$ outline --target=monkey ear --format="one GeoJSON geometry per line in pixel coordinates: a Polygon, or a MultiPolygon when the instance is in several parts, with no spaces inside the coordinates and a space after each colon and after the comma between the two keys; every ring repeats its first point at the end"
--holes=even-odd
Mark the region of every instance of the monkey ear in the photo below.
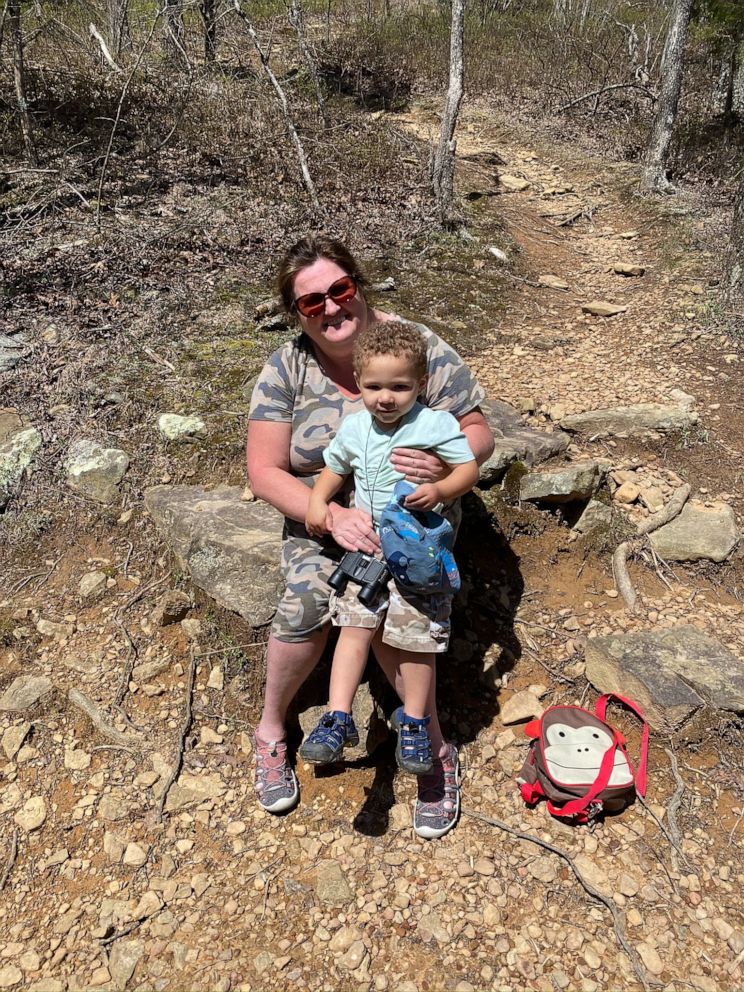
{"type": "Polygon", "coordinates": [[[541,731],[541,719],[534,719],[524,726],[525,735],[531,738],[539,738],[541,731]]]}

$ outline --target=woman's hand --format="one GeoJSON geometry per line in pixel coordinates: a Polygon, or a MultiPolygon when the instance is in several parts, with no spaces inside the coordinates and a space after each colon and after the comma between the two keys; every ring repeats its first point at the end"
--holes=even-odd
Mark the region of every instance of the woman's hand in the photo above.
{"type": "Polygon", "coordinates": [[[330,532],[335,541],[343,548],[348,551],[361,551],[368,554],[374,554],[380,546],[378,537],[372,525],[372,520],[369,514],[361,510],[353,508],[344,508],[332,504],[330,508],[332,519],[330,532]]]}
{"type": "Polygon", "coordinates": [[[405,506],[414,510],[421,511],[431,510],[434,506],[443,501],[438,486],[434,483],[426,483],[417,487],[415,491],[405,498],[405,506]]]}
{"type": "Polygon", "coordinates": [[[404,473],[406,480],[414,484],[420,484],[440,481],[449,473],[450,469],[438,456],[426,450],[403,448],[396,448],[391,452],[390,461],[395,470],[404,473]]]}

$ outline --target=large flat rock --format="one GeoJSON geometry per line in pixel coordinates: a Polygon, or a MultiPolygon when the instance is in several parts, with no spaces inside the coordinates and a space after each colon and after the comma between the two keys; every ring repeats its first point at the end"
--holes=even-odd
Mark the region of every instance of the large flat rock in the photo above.
{"type": "Polygon", "coordinates": [[[240,501],[240,487],[222,487],[210,490],[197,486],[158,486],[145,491],[145,503],[156,525],[196,586],[212,597],[222,606],[239,614],[255,628],[271,621],[284,584],[280,568],[281,540],[283,521],[281,514],[266,503],[240,501]]]}
{"type": "Polygon", "coordinates": [[[586,676],[598,691],[619,693],[638,702],[651,725],[665,731],[678,729],[704,706],[739,714],[744,712],[744,663],[730,652],[719,642],[691,626],[682,625],[668,629],[615,635],[587,640],[586,649],[586,676]]]}
{"type": "Polygon", "coordinates": [[[509,405],[498,400],[485,400],[481,407],[484,415],[494,435],[495,447],[493,454],[480,468],[481,482],[488,483],[498,481],[512,462],[520,461],[529,466],[539,464],[564,451],[570,442],[568,435],[561,431],[555,431],[551,433],[538,431],[526,425],[518,411],[509,405]]]}
{"type": "Polygon", "coordinates": [[[611,435],[643,435],[651,431],[668,432],[681,431],[698,422],[698,415],[685,406],[674,404],[643,403],[634,405],[594,410],[567,416],[560,421],[561,428],[569,432],[600,437],[611,435]]]}
{"type": "Polygon", "coordinates": [[[735,548],[741,537],[732,508],[723,502],[709,508],[695,501],[685,505],[679,516],[650,535],[650,542],[659,555],[666,560],[679,561],[693,561],[705,559],[720,562],[724,561],[735,548]]]}
{"type": "Polygon", "coordinates": [[[520,499],[527,501],[554,503],[566,503],[578,500],[587,500],[598,490],[604,471],[598,462],[590,460],[572,464],[556,470],[531,473],[522,477],[520,481],[520,499]]]}

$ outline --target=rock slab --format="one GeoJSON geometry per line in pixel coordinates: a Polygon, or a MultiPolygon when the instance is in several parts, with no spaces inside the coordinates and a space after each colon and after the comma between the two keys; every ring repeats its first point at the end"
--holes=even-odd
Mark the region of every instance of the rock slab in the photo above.
{"type": "Polygon", "coordinates": [[[744,713],[744,668],[741,662],[719,642],[691,626],[682,625],[664,630],[640,632],[588,639],[586,646],[586,676],[599,692],[617,692],[637,701],[650,724],[657,729],[676,730],[704,706],[738,714],[744,713]]]}
{"type": "Polygon", "coordinates": [[[671,432],[684,430],[698,422],[698,415],[692,411],[677,405],[668,405],[656,403],[646,403],[595,410],[566,416],[560,422],[561,429],[571,432],[599,437],[623,434],[628,435],[644,435],[650,431],[671,432]]]}
{"type": "Polygon", "coordinates": [[[693,501],[685,505],[679,516],[650,535],[651,544],[662,558],[673,561],[694,561],[706,559],[721,563],[729,556],[741,539],[741,534],[737,526],[734,511],[729,505],[721,502],[709,508],[693,501]]]}
{"type": "Polygon", "coordinates": [[[526,425],[517,410],[508,404],[495,400],[485,400],[481,406],[482,411],[494,436],[495,446],[493,454],[480,468],[481,482],[488,484],[498,481],[503,475],[509,465],[519,460],[528,466],[534,466],[564,451],[570,442],[568,435],[559,430],[549,433],[538,431],[526,425]]]}
{"type": "Polygon", "coordinates": [[[590,498],[599,487],[603,472],[597,461],[587,461],[569,465],[557,471],[531,473],[522,477],[520,481],[520,499],[527,501],[555,503],[565,503],[590,498]]]}
{"type": "Polygon", "coordinates": [[[52,689],[52,681],[44,676],[19,676],[13,681],[0,698],[0,711],[21,712],[32,706],[52,689]]]}
{"type": "Polygon", "coordinates": [[[242,502],[240,487],[224,487],[212,490],[196,486],[158,486],[145,491],[145,503],[155,523],[195,585],[214,598],[220,605],[241,615],[251,626],[258,627],[271,621],[283,586],[280,564],[283,519],[280,513],[262,501],[242,502]]]}

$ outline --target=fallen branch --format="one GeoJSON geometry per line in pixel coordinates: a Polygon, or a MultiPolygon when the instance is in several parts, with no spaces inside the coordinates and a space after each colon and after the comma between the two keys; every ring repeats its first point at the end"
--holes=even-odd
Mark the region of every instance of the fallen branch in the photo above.
{"type": "Polygon", "coordinates": [[[105,737],[127,750],[133,750],[142,745],[140,741],[118,730],[106,720],[99,709],[91,699],[78,689],[72,687],[67,695],[70,703],[85,713],[99,732],[105,737]]]}
{"type": "Polygon", "coordinates": [[[197,655],[192,646],[191,657],[186,687],[185,712],[180,732],[178,749],[174,763],[161,795],[158,808],[157,822],[161,823],[169,791],[178,776],[182,766],[186,737],[190,729],[192,718],[192,699],[195,680],[197,655]]]}
{"type": "Polygon", "coordinates": [[[590,896],[603,904],[609,911],[613,919],[613,926],[619,945],[628,957],[635,973],[646,991],[653,987],[663,988],[663,983],[650,979],[636,951],[628,941],[619,909],[612,901],[585,879],[567,852],[534,835],[528,834],[511,827],[504,822],[464,808],[461,814],[495,827],[515,837],[543,848],[560,857],[569,867],[579,883],[590,896]]]}
{"type": "Polygon", "coordinates": [[[599,97],[605,93],[622,89],[635,89],[639,90],[653,101],[657,99],[656,95],[646,87],[636,83],[624,83],[620,84],[613,84],[591,92],[557,108],[557,113],[563,112],[579,104],[595,97],[599,97]]]}
{"type": "Polygon", "coordinates": [[[291,118],[285,93],[270,67],[268,57],[262,49],[252,23],[243,10],[239,0],[233,0],[233,7],[243,23],[259,56],[262,65],[277,95],[284,119],[285,125],[295,149],[298,159],[304,184],[314,208],[318,214],[322,214],[322,210],[313,181],[310,175],[305,152],[291,118]]]}
{"type": "Polygon", "coordinates": [[[0,891],[3,890],[10,876],[16,860],[18,852],[18,842],[19,832],[17,828],[14,831],[11,843],[11,848],[2,879],[0,879],[0,891]]]}
{"type": "Polygon", "coordinates": [[[115,61],[112,56],[104,39],[92,21],[89,25],[89,35],[96,40],[100,48],[103,57],[112,70],[118,73],[122,72],[121,68],[115,61]]]}
{"type": "Polygon", "coordinates": [[[617,590],[622,595],[627,607],[631,612],[635,610],[637,602],[637,596],[629,575],[627,567],[627,560],[630,554],[641,546],[641,538],[646,536],[668,523],[677,517],[683,508],[689,496],[691,489],[687,483],[678,488],[670,500],[663,509],[647,518],[637,527],[637,537],[621,543],[614,552],[612,560],[613,573],[617,590]]]}
{"type": "Polygon", "coordinates": [[[129,650],[127,661],[125,663],[114,700],[113,705],[116,709],[120,709],[127,693],[130,680],[135,661],[138,655],[138,650],[128,631],[119,617],[115,617],[115,621],[128,644],[129,650]]]}
{"type": "Polygon", "coordinates": [[[667,819],[670,833],[676,842],[672,853],[672,860],[674,869],[679,870],[676,855],[676,849],[681,849],[681,836],[677,820],[677,815],[685,789],[684,782],[680,776],[676,757],[671,749],[666,748],[665,752],[669,758],[672,772],[676,785],[675,791],[671,798],[667,807],[667,819]]]}

